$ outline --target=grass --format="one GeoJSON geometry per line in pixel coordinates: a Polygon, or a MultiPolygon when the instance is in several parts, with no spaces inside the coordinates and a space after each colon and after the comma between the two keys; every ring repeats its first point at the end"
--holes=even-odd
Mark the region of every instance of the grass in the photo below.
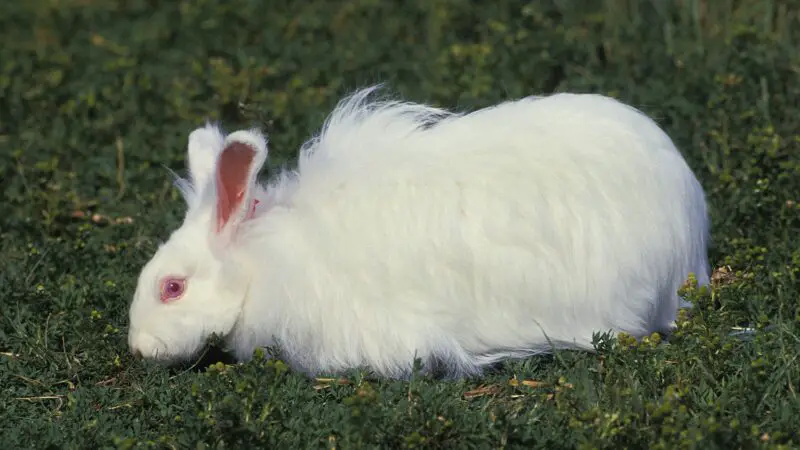
{"type": "Polygon", "coordinates": [[[800,446],[800,174],[800,9],[791,1],[710,0],[470,2],[466,0],[239,1],[43,0],[0,3],[0,321],[0,448],[345,448],[360,447],[499,448],[796,448],[800,446]],[[168,369],[132,359],[126,348],[127,310],[139,269],[180,220],[184,207],[163,166],[182,171],[187,133],[207,118],[223,120],[228,129],[257,123],[271,135],[273,167],[288,162],[342,94],[380,80],[405,98],[466,110],[514,97],[558,91],[601,92],[628,101],[657,119],[679,145],[707,191],[713,219],[712,261],[717,270],[712,290],[687,289],[697,307],[666,345],[658,340],[598,337],[598,354],[567,352],[505,364],[481,379],[446,382],[420,376],[408,382],[381,381],[357,371],[321,381],[297,375],[277,359],[258,358],[249,364],[168,369]],[[732,326],[756,326],[752,337],[729,336],[732,326]]]}

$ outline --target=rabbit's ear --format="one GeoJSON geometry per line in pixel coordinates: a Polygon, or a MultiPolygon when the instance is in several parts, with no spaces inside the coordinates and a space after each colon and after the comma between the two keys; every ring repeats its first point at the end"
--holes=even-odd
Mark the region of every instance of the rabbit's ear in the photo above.
{"type": "Polygon", "coordinates": [[[223,149],[217,160],[216,167],[215,190],[216,195],[215,212],[215,231],[218,235],[227,230],[233,231],[249,214],[254,198],[256,178],[267,157],[267,143],[263,135],[257,129],[248,131],[238,131],[230,135],[225,139],[223,149]]]}
{"type": "Polygon", "coordinates": [[[217,126],[208,122],[204,127],[195,129],[189,136],[188,143],[188,163],[191,180],[192,190],[196,199],[199,201],[203,191],[207,189],[214,173],[215,164],[219,155],[223,148],[225,140],[223,131],[217,126]]]}

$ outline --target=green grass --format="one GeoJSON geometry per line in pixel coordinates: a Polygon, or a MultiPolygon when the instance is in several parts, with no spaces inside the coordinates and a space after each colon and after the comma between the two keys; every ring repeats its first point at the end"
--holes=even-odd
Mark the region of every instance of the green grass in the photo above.
{"type": "Polygon", "coordinates": [[[796,2],[727,0],[579,1],[356,0],[174,1],[49,0],[0,2],[0,420],[0,448],[330,448],[423,446],[431,448],[710,448],[800,447],[800,111],[800,9],[796,2]],[[598,354],[569,352],[505,364],[484,378],[453,382],[421,377],[405,382],[385,382],[353,371],[342,382],[306,379],[275,359],[258,359],[248,364],[172,369],[133,360],[126,347],[127,309],[140,267],[180,221],[184,206],[164,166],[182,172],[187,133],[207,118],[223,120],[227,129],[259,123],[271,136],[272,168],[290,161],[300,144],[315,131],[338,98],[356,88],[382,81],[403,98],[466,110],[514,97],[558,91],[601,92],[628,101],[657,119],[679,145],[707,191],[713,220],[712,262],[720,271],[711,291],[688,291],[698,305],[666,346],[652,340],[598,339],[598,354]],[[729,336],[731,327],[751,324],[760,330],[748,340],[729,336]]]}

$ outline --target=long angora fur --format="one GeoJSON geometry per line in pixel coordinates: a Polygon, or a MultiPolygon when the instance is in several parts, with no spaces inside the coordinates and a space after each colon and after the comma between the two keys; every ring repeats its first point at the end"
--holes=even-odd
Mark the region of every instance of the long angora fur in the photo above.
{"type": "Polygon", "coordinates": [[[233,142],[244,142],[257,155],[248,174],[257,173],[267,153],[266,139],[255,129],[226,136],[212,124],[192,132],[189,145],[191,179],[181,182],[190,208],[184,223],[143,269],[131,311],[130,345],[143,356],[171,361],[194,356],[211,333],[223,334],[239,359],[249,359],[256,347],[277,346],[292,366],[309,374],[330,373],[364,365],[386,377],[407,377],[416,358],[453,376],[478,374],[484,366],[502,359],[543,353],[558,349],[592,349],[592,333],[625,332],[637,337],[670,330],[681,302],[676,291],[692,272],[702,285],[708,282],[707,244],[708,222],[703,189],[668,136],[644,114],[609,97],[585,94],[559,94],[511,101],[467,114],[456,114],[419,104],[371,99],[373,87],[356,93],[338,104],[319,134],[302,146],[296,169],[279,174],[263,186],[251,177],[244,197],[259,200],[254,214],[236,216],[226,233],[213,230],[224,188],[215,185],[228,176],[215,160],[233,142]],[[160,302],[157,287],[167,275],[186,278],[186,292],[176,301],[160,302]]]}

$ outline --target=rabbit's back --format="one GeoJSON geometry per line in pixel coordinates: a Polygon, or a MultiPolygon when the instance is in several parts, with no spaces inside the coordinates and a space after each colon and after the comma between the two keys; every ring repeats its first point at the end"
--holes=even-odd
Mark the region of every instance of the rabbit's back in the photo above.
{"type": "MultiPolygon", "coordinates": [[[[368,114],[340,129],[334,146],[323,135],[306,151],[290,202],[263,215],[252,229],[252,258],[263,260],[245,315],[255,334],[241,339],[244,353],[263,342],[258,333],[275,333],[290,359],[311,371],[340,369],[366,363],[385,375],[402,375],[415,354],[427,362],[442,361],[452,373],[473,372],[482,365],[503,357],[542,352],[555,347],[591,348],[592,332],[625,331],[638,336],[666,329],[679,307],[676,291],[690,271],[705,280],[707,221],[703,190],[671,141],[651,120],[628,106],[601,96],[564,94],[511,102],[463,116],[437,113],[438,124],[389,128],[370,123],[368,114]]],[[[408,112],[397,120],[414,120],[408,112]]]]}

